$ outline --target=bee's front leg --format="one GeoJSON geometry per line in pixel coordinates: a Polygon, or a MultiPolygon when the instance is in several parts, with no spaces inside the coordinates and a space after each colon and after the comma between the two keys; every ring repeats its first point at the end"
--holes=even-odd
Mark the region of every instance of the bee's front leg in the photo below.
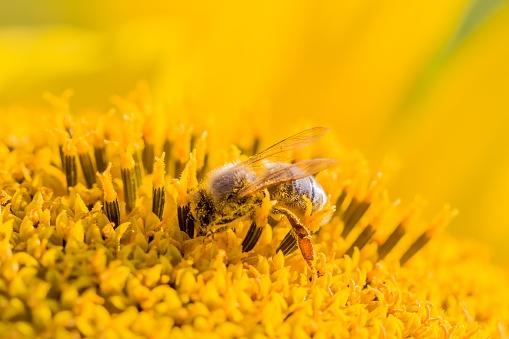
{"type": "Polygon", "coordinates": [[[208,238],[210,238],[214,239],[215,235],[226,231],[229,229],[233,230],[233,232],[235,232],[235,228],[229,224],[239,218],[233,218],[227,217],[229,218],[224,218],[218,219],[218,221],[207,225],[203,227],[204,231],[200,234],[198,235],[204,235],[208,238]]]}
{"type": "MultiPolygon", "coordinates": [[[[244,205],[238,209],[230,216],[225,216],[218,219],[213,222],[209,228],[207,235],[213,236],[216,233],[222,232],[230,227],[225,225],[247,215],[252,219],[254,218],[255,210],[255,205],[244,205]]],[[[245,252],[249,251],[255,246],[259,239],[263,230],[263,227],[257,227],[256,223],[257,222],[253,221],[250,226],[242,243],[242,251],[245,252]]]]}
{"type": "MultiPolygon", "coordinates": [[[[276,207],[273,212],[282,214],[286,216],[292,227],[292,231],[291,232],[294,237],[304,259],[310,268],[312,272],[312,280],[315,281],[318,276],[318,272],[314,266],[314,247],[311,241],[311,232],[304,226],[296,215],[292,212],[286,208],[276,207]]],[[[293,243],[287,239],[288,235],[282,243],[282,244],[286,241],[286,245],[293,247],[293,243]]],[[[281,245],[277,248],[280,249],[281,245]]]]}

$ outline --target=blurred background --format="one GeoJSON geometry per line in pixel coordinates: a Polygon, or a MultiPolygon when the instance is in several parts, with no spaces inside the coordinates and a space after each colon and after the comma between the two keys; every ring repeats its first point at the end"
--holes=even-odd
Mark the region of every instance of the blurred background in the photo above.
{"type": "Polygon", "coordinates": [[[417,193],[426,198],[429,219],[447,202],[461,212],[447,229],[459,237],[474,238],[486,243],[493,249],[494,260],[509,268],[509,206],[509,3],[501,0],[331,1],[314,2],[310,1],[170,1],[90,0],[82,3],[60,0],[2,0],[0,4],[0,107],[49,105],[41,98],[46,90],[59,94],[69,87],[75,90],[70,106],[76,112],[92,106],[104,110],[111,108],[111,94],[125,95],[141,80],[147,80],[156,98],[168,102],[185,99],[193,103],[193,109],[213,112],[225,130],[225,140],[234,140],[236,127],[245,122],[242,114],[256,115],[258,106],[270,112],[262,122],[268,140],[275,141],[295,131],[295,125],[329,125],[348,148],[362,151],[375,169],[390,163],[393,171],[389,185],[391,198],[410,202],[417,193]]]}

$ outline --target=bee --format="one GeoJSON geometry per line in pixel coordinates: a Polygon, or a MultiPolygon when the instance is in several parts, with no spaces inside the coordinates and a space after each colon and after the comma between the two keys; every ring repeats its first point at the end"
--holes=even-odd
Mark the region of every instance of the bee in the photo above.
{"type": "Polygon", "coordinates": [[[248,252],[256,245],[267,222],[267,217],[259,217],[262,205],[269,199],[272,203],[269,214],[285,216],[292,227],[277,249],[282,251],[284,255],[290,253],[298,246],[304,259],[316,277],[316,271],[313,265],[314,249],[311,239],[312,234],[301,221],[307,210],[310,202],[311,214],[321,211],[327,202],[327,195],[313,175],[337,163],[335,159],[321,158],[309,159],[294,163],[289,163],[292,159],[290,153],[311,143],[322,137],[328,132],[328,128],[316,127],[301,132],[283,140],[243,161],[231,162],[210,172],[198,186],[188,192],[189,198],[188,204],[178,208],[179,225],[181,230],[186,232],[191,237],[208,234],[213,226],[216,232],[227,229],[225,225],[240,218],[247,217],[251,224],[242,243],[242,252],[248,252]]]}

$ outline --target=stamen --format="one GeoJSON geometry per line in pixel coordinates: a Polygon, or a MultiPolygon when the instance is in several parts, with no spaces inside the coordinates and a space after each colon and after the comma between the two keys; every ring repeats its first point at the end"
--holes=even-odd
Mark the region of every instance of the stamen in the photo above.
{"type": "Polygon", "coordinates": [[[179,226],[180,230],[188,234],[190,238],[194,238],[194,221],[191,213],[190,212],[190,206],[188,205],[184,205],[182,206],[178,206],[177,210],[179,226]]]}
{"type": "Polygon", "coordinates": [[[151,174],[153,170],[155,153],[156,133],[160,127],[157,123],[154,116],[150,112],[150,95],[143,95],[139,98],[143,101],[140,107],[144,113],[144,117],[145,119],[142,128],[142,138],[144,146],[142,155],[142,159],[144,167],[146,173],[151,174]]]}
{"type": "Polygon", "coordinates": [[[343,189],[337,200],[335,205],[336,209],[336,213],[334,214],[339,214],[342,210],[342,206],[348,194],[347,190],[345,189],[343,189]]]}
{"type": "Polygon", "coordinates": [[[371,240],[376,231],[375,230],[371,224],[368,224],[350,247],[345,253],[345,255],[347,255],[351,257],[353,254],[355,246],[356,247],[360,250],[371,240]]]}
{"type": "Polygon", "coordinates": [[[380,260],[384,259],[392,250],[399,242],[406,233],[408,226],[414,223],[414,222],[421,213],[426,203],[420,196],[416,196],[414,200],[408,209],[406,215],[396,228],[386,240],[378,249],[379,259],[380,260]]]}
{"type": "Polygon", "coordinates": [[[297,242],[294,235],[291,230],[286,234],[286,235],[276,250],[276,254],[280,249],[285,256],[290,254],[295,251],[298,247],[297,242]]]}
{"type": "Polygon", "coordinates": [[[94,150],[94,154],[97,170],[102,173],[106,170],[108,163],[106,155],[105,127],[106,124],[105,119],[113,115],[114,111],[112,110],[105,115],[103,115],[98,119],[96,128],[92,134],[92,142],[94,150]]]}
{"type": "Polygon", "coordinates": [[[353,198],[350,204],[345,212],[343,216],[344,223],[344,227],[341,236],[344,238],[346,238],[354,227],[359,221],[370,206],[370,201],[359,201],[355,198],[353,198]]]}
{"type": "Polygon", "coordinates": [[[49,132],[56,136],[58,145],[59,152],[61,163],[62,169],[64,169],[64,157],[63,146],[66,141],[66,140],[70,138],[70,136],[68,132],[62,129],[58,128],[54,128],[49,132]]]}
{"type": "Polygon", "coordinates": [[[153,172],[154,163],[155,151],[155,146],[153,143],[149,143],[146,138],[144,138],[144,142],[145,146],[143,150],[142,157],[142,159],[145,170],[148,174],[152,174],[153,172]]]}
{"type": "Polygon", "coordinates": [[[165,165],[164,161],[165,153],[163,152],[160,158],[156,157],[153,167],[153,197],[152,212],[157,215],[161,221],[163,215],[165,202],[165,165]]]}
{"type": "Polygon", "coordinates": [[[403,265],[416,254],[419,250],[423,248],[437,231],[445,228],[452,218],[457,215],[457,210],[451,210],[449,206],[445,206],[444,208],[435,218],[428,229],[415,240],[409,248],[402,256],[400,260],[400,264],[403,265]]]}
{"type": "Polygon", "coordinates": [[[397,244],[405,234],[406,230],[403,223],[400,223],[396,228],[386,240],[378,249],[379,260],[383,260],[397,244]]]}
{"type": "Polygon", "coordinates": [[[124,193],[124,199],[126,203],[126,211],[130,212],[134,209],[137,195],[137,189],[135,169],[135,161],[133,157],[131,145],[129,145],[125,152],[121,152],[122,158],[121,177],[122,177],[124,193]]]}
{"type": "Polygon", "coordinates": [[[144,176],[143,169],[142,157],[140,154],[140,149],[139,145],[134,145],[135,149],[132,155],[132,159],[134,160],[134,171],[135,179],[134,183],[136,187],[138,187],[142,184],[143,176],[144,176]]]}
{"type": "Polygon", "coordinates": [[[99,172],[103,172],[106,170],[107,166],[106,148],[103,145],[102,147],[98,146],[94,146],[94,155],[96,163],[97,169],[99,172]]]}
{"type": "Polygon", "coordinates": [[[171,167],[170,169],[170,165],[172,162],[172,155],[171,157],[173,150],[173,141],[167,138],[164,142],[163,146],[164,158],[164,162],[166,165],[166,173],[173,173],[171,167]]]}
{"type": "Polygon", "coordinates": [[[204,176],[208,159],[207,144],[207,132],[203,132],[199,139],[196,142],[196,157],[197,175],[198,179],[202,179],[204,176]]]}
{"type": "Polygon", "coordinates": [[[429,235],[427,231],[420,235],[417,239],[410,247],[402,256],[400,260],[400,264],[403,265],[415,254],[423,247],[424,247],[431,238],[430,233],[429,235]]]}
{"type": "MultiPolygon", "coordinates": [[[[124,124],[123,135],[124,133],[124,144],[128,153],[129,160],[127,160],[130,164],[121,168],[121,173],[123,169],[129,168],[132,170],[132,174],[134,178],[134,186],[138,187],[142,184],[143,172],[142,153],[143,144],[139,115],[139,109],[135,103],[129,100],[118,97],[114,97],[113,101],[118,106],[120,110],[124,112],[123,116],[124,124]],[[132,159],[132,164],[130,163],[132,159]]],[[[123,165],[125,165],[125,161],[123,161],[123,165]]]]}
{"type": "Polygon", "coordinates": [[[263,230],[263,227],[257,227],[256,223],[252,222],[244,239],[242,243],[242,252],[247,252],[253,249],[260,237],[263,230]]]}
{"type": "Polygon", "coordinates": [[[88,143],[81,137],[76,140],[76,146],[80,163],[85,179],[88,188],[92,188],[93,184],[96,182],[95,177],[94,170],[92,162],[90,155],[90,147],[88,143]]]}
{"type": "Polygon", "coordinates": [[[77,184],[78,178],[78,172],[76,160],[76,148],[74,144],[71,139],[67,139],[63,145],[62,150],[64,157],[63,166],[64,164],[64,172],[66,176],[67,187],[73,187],[77,184]]]}
{"type": "Polygon", "coordinates": [[[117,194],[113,187],[113,179],[111,173],[112,163],[110,162],[105,171],[101,173],[97,172],[96,175],[98,176],[104,191],[104,203],[103,210],[107,217],[110,222],[114,223],[115,227],[120,226],[120,214],[119,205],[118,201],[117,194]]]}
{"type": "MultiPolygon", "coordinates": [[[[350,204],[345,212],[343,216],[344,224],[344,228],[342,233],[342,237],[346,238],[354,227],[359,222],[371,205],[371,202],[377,198],[382,190],[382,173],[378,172],[375,179],[371,181],[366,191],[363,195],[362,201],[355,197],[352,200],[350,204]]],[[[362,184],[359,188],[364,187],[362,184]]],[[[361,176],[362,179],[365,176],[361,176]]]]}
{"type": "Polygon", "coordinates": [[[176,136],[174,144],[172,156],[175,158],[174,177],[176,178],[180,176],[186,165],[189,159],[189,155],[191,150],[191,139],[193,127],[187,127],[180,125],[176,132],[176,136]]]}
{"type": "Polygon", "coordinates": [[[74,136],[74,123],[70,115],[69,114],[65,114],[63,118],[64,122],[63,121],[64,127],[64,128],[69,134],[71,138],[74,136]]]}

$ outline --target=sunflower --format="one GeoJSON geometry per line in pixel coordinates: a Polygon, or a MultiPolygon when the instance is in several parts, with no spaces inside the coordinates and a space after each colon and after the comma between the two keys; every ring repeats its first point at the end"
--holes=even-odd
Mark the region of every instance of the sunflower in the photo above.
{"type": "Polygon", "coordinates": [[[432,220],[427,222],[418,217],[424,204],[421,198],[404,207],[389,198],[382,173],[371,171],[362,156],[341,146],[333,135],[294,154],[295,161],[327,155],[337,159],[341,165],[328,168],[318,174],[317,179],[329,196],[319,211],[313,211],[310,199],[300,221],[312,242],[314,257],[295,251],[299,239],[292,215],[266,222],[275,201],[261,202],[259,209],[266,219],[257,219],[262,229],[248,249],[242,239],[248,235],[249,218],[240,217],[214,231],[214,225],[203,224],[204,233],[188,225],[181,216],[201,179],[220,164],[244,160],[266,141],[257,138],[254,130],[246,126],[244,132],[252,142],[244,147],[216,148],[208,142],[221,135],[221,126],[211,124],[205,132],[199,126],[158,122],[147,86],[142,84],[125,98],[116,97],[117,111],[76,122],[69,116],[68,91],[61,96],[46,95],[53,104],[53,119],[46,119],[51,137],[43,137],[36,130],[22,138],[13,134],[2,144],[1,283],[2,320],[0,330],[7,337],[124,337],[128,336],[175,337],[310,337],[464,337],[504,335],[509,321],[509,296],[505,292],[506,274],[489,265],[480,245],[462,243],[441,232],[456,212],[447,206],[432,220]]]}
{"type": "Polygon", "coordinates": [[[28,11],[20,2],[0,11],[0,94],[0,334],[6,337],[197,337],[507,337],[509,330],[507,271],[492,264],[492,251],[499,263],[505,258],[507,169],[507,47],[500,42],[507,36],[509,7],[504,2],[392,3],[299,3],[262,1],[252,4],[225,2],[180,4],[155,0],[148,3],[98,2],[63,7],[58,4],[34,3],[28,11]],[[310,235],[315,257],[308,263],[294,244],[290,217],[268,216],[274,200],[262,203],[263,227],[249,251],[242,245],[251,223],[243,217],[214,233],[183,228],[182,215],[191,196],[213,170],[229,162],[242,161],[284,138],[315,126],[330,126],[331,132],[315,143],[293,152],[294,161],[332,157],[339,162],[315,175],[328,197],[320,213],[313,213],[309,204],[300,219],[310,235]],[[467,239],[471,235],[490,245],[467,239]]]}

